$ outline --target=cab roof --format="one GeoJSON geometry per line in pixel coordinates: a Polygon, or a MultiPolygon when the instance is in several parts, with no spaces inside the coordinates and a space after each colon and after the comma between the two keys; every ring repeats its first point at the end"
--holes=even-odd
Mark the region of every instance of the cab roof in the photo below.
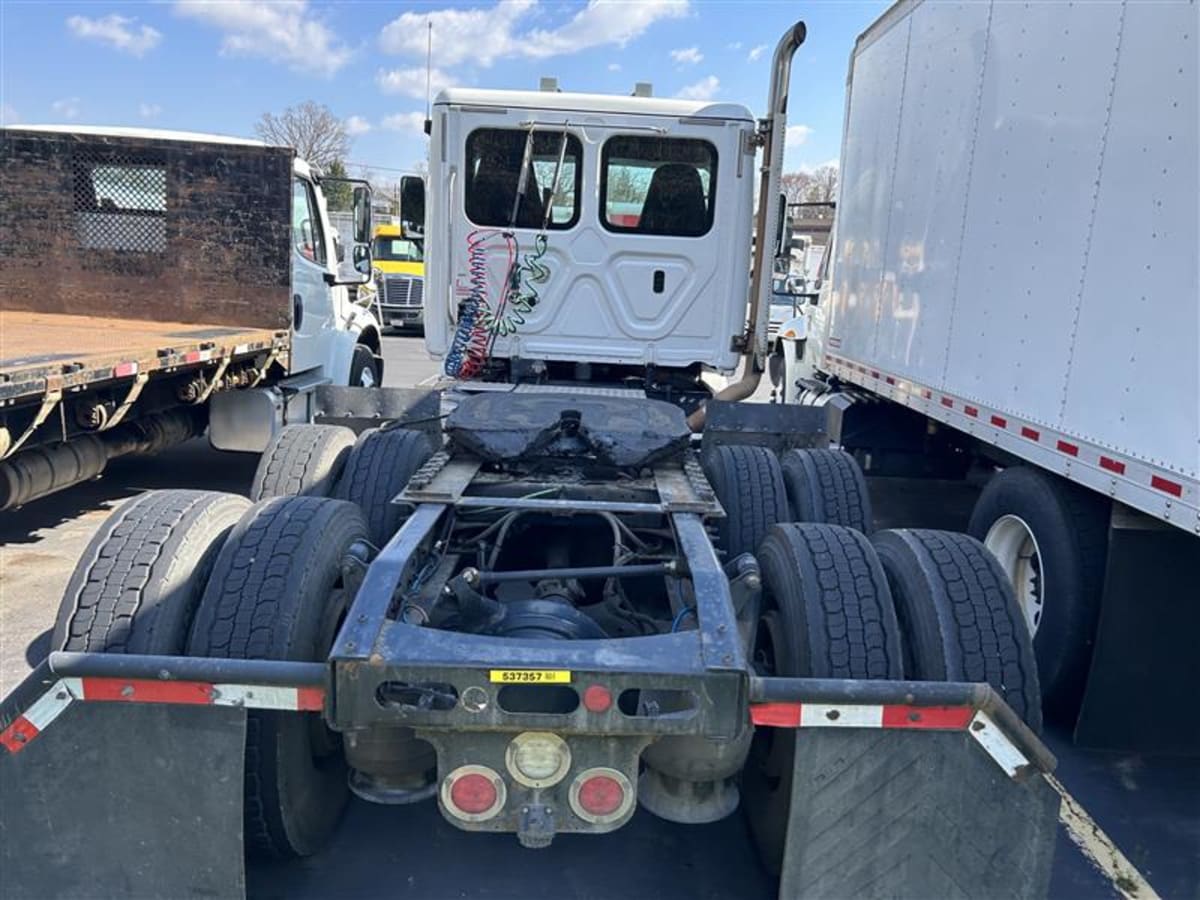
{"type": "Polygon", "coordinates": [[[75,124],[57,125],[37,125],[17,124],[4,127],[8,130],[31,131],[45,133],[56,133],[135,138],[139,139],[185,141],[261,147],[274,146],[259,140],[207,133],[173,130],[117,126],[79,125],[75,124]]]}
{"type": "Polygon", "coordinates": [[[741,104],[678,99],[553,91],[488,90],[469,88],[452,88],[441,91],[436,97],[434,103],[439,106],[465,106],[503,109],[512,108],[561,112],[577,112],[591,115],[606,114],[659,116],[743,121],[753,123],[753,113],[741,104]]]}

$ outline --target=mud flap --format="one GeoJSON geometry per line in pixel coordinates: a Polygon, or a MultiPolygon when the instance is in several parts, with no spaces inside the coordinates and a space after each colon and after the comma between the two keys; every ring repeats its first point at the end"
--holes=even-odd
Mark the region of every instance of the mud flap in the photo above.
{"type": "Polygon", "coordinates": [[[1045,897],[1048,891],[1060,798],[1039,771],[1029,766],[1010,774],[966,731],[916,731],[849,728],[802,729],[797,735],[793,792],[779,897],[784,898],[942,898],[1045,897]]]}
{"type": "Polygon", "coordinates": [[[234,707],[153,705],[134,703],[67,703],[62,710],[53,710],[54,727],[46,728],[35,721],[22,734],[7,727],[5,747],[0,749],[0,890],[5,898],[96,897],[242,897],[245,883],[242,835],[243,771],[246,713],[234,707]]]}

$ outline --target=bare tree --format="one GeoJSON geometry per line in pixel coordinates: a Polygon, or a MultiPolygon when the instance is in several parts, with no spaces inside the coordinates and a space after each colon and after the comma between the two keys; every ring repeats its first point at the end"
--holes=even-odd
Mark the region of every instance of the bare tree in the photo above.
{"type": "Polygon", "coordinates": [[[806,199],[811,202],[831,202],[836,200],[838,180],[838,167],[831,165],[824,165],[819,167],[811,173],[811,184],[806,199]]]}
{"type": "Polygon", "coordinates": [[[349,153],[350,139],[341,120],[326,106],[309,100],[298,105],[286,108],[278,117],[271,113],[264,113],[255,126],[256,133],[266,142],[294,148],[299,156],[307,161],[323,168],[330,166],[333,162],[346,159],[349,153]]]}
{"type": "Polygon", "coordinates": [[[813,174],[802,172],[786,173],[781,176],[781,191],[785,194],[788,204],[808,201],[807,195],[813,183],[813,174]]]}

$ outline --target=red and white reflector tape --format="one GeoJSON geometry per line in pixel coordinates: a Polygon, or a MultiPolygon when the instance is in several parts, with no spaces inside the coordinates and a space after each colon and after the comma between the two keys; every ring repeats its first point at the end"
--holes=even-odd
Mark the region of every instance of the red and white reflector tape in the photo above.
{"type": "Polygon", "coordinates": [[[964,731],[977,741],[992,758],[1010,777],[1014,777],[1031,762],[988,715],[969,706],[937,706],[834,704],[770,702],[750,705],[751,721],[758,726],[790,728],[869,728],[915,730],[964,731]]]}
{"type": "Polygon", "coordinates": [[[18,753],[43,731],[74,701],[152,703],[182,705],[207,705],[291,711],[319,711],[323,707],[325,691],[320,687],[300,687],[106,678],[64,678],[55,683],[0,734],[0,744],[10,753],[18,753]]]}

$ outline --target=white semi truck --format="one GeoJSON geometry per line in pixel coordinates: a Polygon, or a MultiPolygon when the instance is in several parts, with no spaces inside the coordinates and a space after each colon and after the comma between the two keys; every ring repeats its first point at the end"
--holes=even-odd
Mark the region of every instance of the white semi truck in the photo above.
{"type": "Polygon", "coordinates": [[[1200,676],[1189,642],[1200,626],[1200,288],[1198,284],[1198,17],[1196,4],[952,4],[903,2],[859,38],[850,63],[835,236],[821,300],[792,325],[784,399],[834,408],[834,435],[873,474],[986,475],[969,527],[1009,572],[1034,640],[1049,708],[1070,719],[1087,693],[1077,729],[1081,740],[1128,746],[1195,747],[1198,729],[1168,712],[1200,676]]]}
{"type": "Polygon", "coordinates": [[[570,836],[599,841],[640,814],[695,826],[742,813],[781,897],[1042,897],[1048,890],[1060,803],[1044,744],[1035,651],[1002,568],[977,539],[953,531],[873,531],[862,475],[849,455],[828,447],[823,410],[733,402],[752,395],[765,367],[772,268],[784,242],[775,232],[792,58],[806,36],[798,22],[777,43],[765,119],[736,104],[561,92],[447,90],[432,103],[426,339],[447,373],[431,416],[415,412],[427,391],[343,389],[369,407],[347,422],[286,427],[262,459],[252,502],[220,492],[151,491],[116,510],[78,562],[58,613],[50,656],[0,704],[0,863],[13,896],[241,894],[245,850],[281,857],[315,854],[334,832],[351,793],[404,818],[422,800],[475,840],[506,833],[516,854],[570,836]],[[714,396],[699,376],[742,365],[742,377],[714,396]],[[788,501],[783,471],[805,489],[788,501]],[[752,220],[761,239],[752,263],[752,220]]]}
{"type": "Polygon", "coordinates": [[[261,452],[285,424],[310,421],[322,410],[317,388],[381,383],[380,326],[369,304],[354,302],[347,289],[370,278],[370,194],[366,182],[351,180],[356,211],[341,241],[331,227],[321,183],[333,182],[288,149],[226,136],[155,130],[69,125],[5,127],[0,136],[0,509],[14,508],[102,473],[109,459],[128,452],[153,452],[206,431],[218,449],[261,452]]]}

